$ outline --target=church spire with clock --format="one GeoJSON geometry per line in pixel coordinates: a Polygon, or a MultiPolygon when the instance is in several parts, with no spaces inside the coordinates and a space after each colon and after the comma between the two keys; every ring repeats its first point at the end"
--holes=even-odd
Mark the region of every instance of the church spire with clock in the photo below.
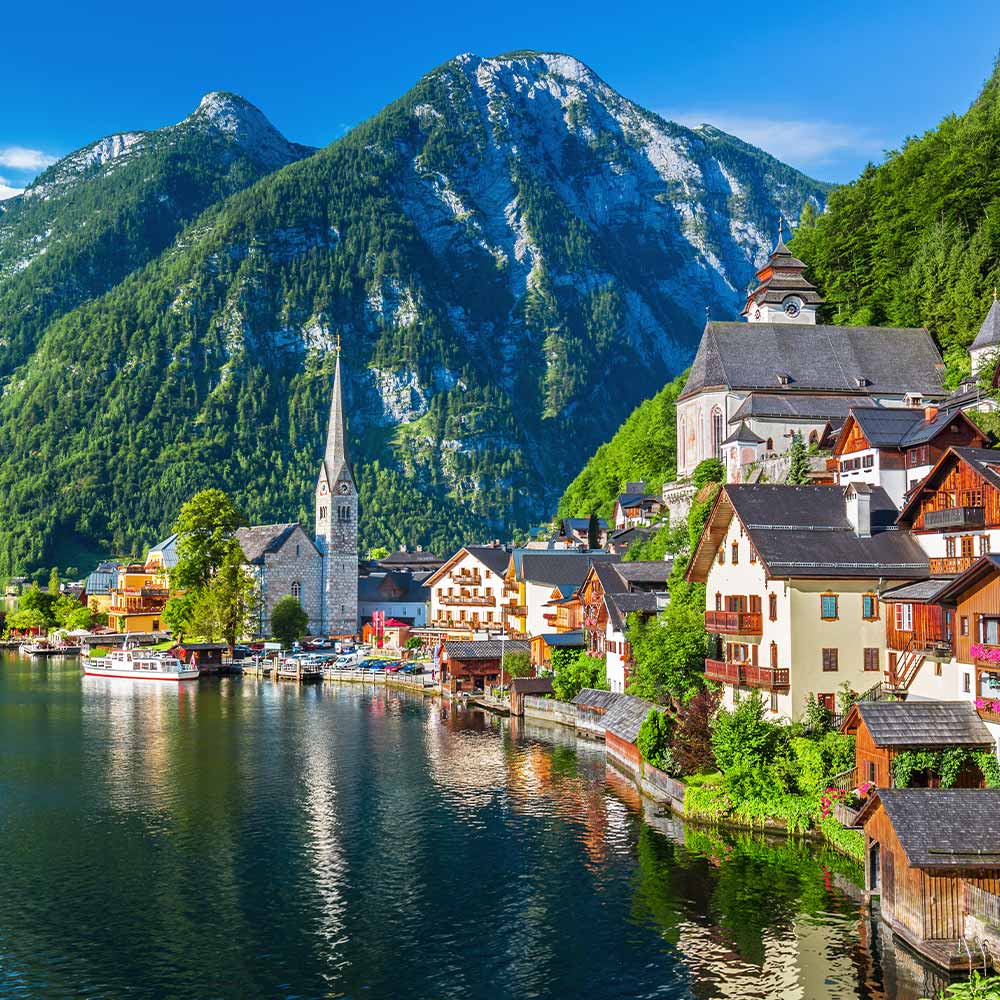
{"type": "Polygon", "coordinates": [[[322,609],[321,630],[324,635],[354,635],[358,629],[358,549],[357,538],[358,504],[357,491],[348,454],[346,428],[343,410],[340,345],[338,337],[336,349],[336,366],[325,453],[320,467],[316,491],[316,544],[322,556],[322,609]]]}
{"type": "Polygon", "coordinates": [[[823,301],[816,289],[804,276],[806,265],[792,254],[783,241],[781,220],[779,219],[778,242],[768,261],[757,273],[758,285],[749,292],[742,314],[748,322],[773,323],[816,324],[816,311],[823,301]]]}

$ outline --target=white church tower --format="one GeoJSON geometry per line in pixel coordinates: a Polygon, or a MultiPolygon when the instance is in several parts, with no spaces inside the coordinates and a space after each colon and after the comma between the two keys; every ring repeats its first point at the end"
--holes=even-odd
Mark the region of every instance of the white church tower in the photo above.
{"type": "Polygon", "coordinates": [[[358,630],[358,546],[357,539],[358,501],[356,485],[349,461],[342,395],[340,343],[338,338],[336,349],[336,368],[325,453],[320,469],[316,490],[316,544],[322,556],[322,607],[321,632],[325,635],[354,635],[358,630]]]}
{"type": "Polygon", "coordinates": [[[972,375],[977,378],[983,368],[1000,349],[1000,303],[995,289],[993,301],[986,317],[975,339],[970,348],[972,375]]]}
{"type": "Polygon", "coordinates": [[[824,303],[815,287],[806,280],[804,273],[806,266],[802,261],[794,257],[783,241],[781,220],[779,219],[778,242],[768,261],[757,273],[758,285],[749,293],[742,314],[750,323],[765,323],[816,324],[817,308],[824,303]]]}

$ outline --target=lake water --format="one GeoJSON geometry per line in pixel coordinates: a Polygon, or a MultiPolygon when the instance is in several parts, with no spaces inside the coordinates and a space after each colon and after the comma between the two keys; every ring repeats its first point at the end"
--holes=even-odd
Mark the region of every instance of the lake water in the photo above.
{"type": "Polygon", "coordinates": [[[723,835],[684,825],[641,802],[632,785],[606,766],[603,748],[555,726],[497,719],[411,694],[349,685],[299,686],[238,678],[182,684],[82,678],[78,661],[34,663],[10,655],[0,661],[0,997],[46,998],[520,998],[914,998],[934,987],[934,977],[883,937],[858,902],[856,868],[827,849],[747,835],[723,835]]]}

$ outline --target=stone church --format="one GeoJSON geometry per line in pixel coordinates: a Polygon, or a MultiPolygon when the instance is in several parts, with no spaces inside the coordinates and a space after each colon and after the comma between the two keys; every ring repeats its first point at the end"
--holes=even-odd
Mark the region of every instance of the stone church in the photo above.
{"type": "Polygon", "coordinates": [[[277,602],[287,594],[297,597],[308,614],[310,635],[354,635],[358,629],[358,495],[349,459],[343,406],[340,351],[338,346],[334,384],[324,457],[321,461],[315,494],[315,534],[312,539],[302,525],[295,523],[260,525],[239,529],[236,536],[242,547],[247,564],[258,580],[261,597],[259,616],[254,629],[261,635],[269,635],[271,615],[277,602]]]}

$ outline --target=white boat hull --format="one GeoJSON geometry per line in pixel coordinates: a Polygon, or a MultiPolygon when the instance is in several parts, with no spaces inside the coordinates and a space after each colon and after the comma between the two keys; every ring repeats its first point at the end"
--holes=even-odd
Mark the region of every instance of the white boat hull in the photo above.
{"type": "Polygon", "coordinates": [[[155,670],[135,669],[125,670],[113,668],[102,668],[89,663],[85,665],[84,671],[87,676],[94,676],[127,679],[140,679],[170,681],[183,681],[197,679],[201,672],[196,668],[184,668],[180,670],[160,671],[155,670]]]}

